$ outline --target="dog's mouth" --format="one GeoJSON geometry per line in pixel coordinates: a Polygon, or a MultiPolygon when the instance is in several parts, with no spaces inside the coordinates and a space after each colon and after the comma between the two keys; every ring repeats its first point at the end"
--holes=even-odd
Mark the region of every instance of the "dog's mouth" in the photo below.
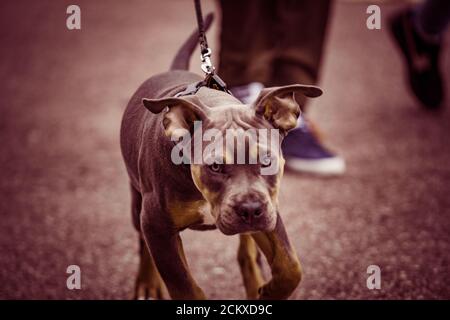
{"type": "Polygon", "coordinates": [[[219,220],[218,220],[216,224],[218,228],[223,234],[228,235],[233,235],[239,233],[239,231],[232,228],[223,223],[219,220]]]}
{"type": "Polygon", "coordinates": [[[236,219],[230,219],[224,216],[220,215],[216,221],[216,225],[221,232],[226,235],[233,235],[242,233],[253,232],[266,232],[273,231],[275,227],[276,219],[276,215],[272,220],[272,217],[266,214],[266,218],[254,223],[248,223],[240,220],[238,216],[236,219]]]}

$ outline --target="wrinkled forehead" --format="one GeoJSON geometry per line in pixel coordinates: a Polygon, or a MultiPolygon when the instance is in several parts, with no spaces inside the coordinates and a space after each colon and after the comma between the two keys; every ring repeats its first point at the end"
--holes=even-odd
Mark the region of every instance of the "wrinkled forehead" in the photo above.
{"type": "Polygon", "coordinates": [[[263,125],[260,121],[260,117],[256,117],[254,108],[250,106],[241,104],[230,104],[226,105],[217,106],[213,107],[208,110],[208,118],[214,126],[215,128],[222,129],[235,125],[239,125],[250,126],[254,127],[263,125]]]}
{"type": "Polygon", "coordinates": [[[195,143],[199,143],[201,134],[201,142],[204,160],[215,158],[216,161],[222,158],[221,163],[242,163],[243,159],[251,163],[256,163],[259,159],[273,156],[277,156],[280,143],[279,131],[275,129],[262,117],[256,116],[253,108],[245,105],[229,105],[211,108],[208,112],[207,120],[201,124],[201,130],[198,130],[194,136],[195,143]]]}
{"type": "Polygon", "coordinates": [[[203,154],[208,163],[213,160],[217,160],[221,163],[255,164],[266,158],[278,158],[280,150],[280,138],[278,130],[263,128],[247,128],[235,126],[232,126],[219,130],[215,128],[207,129],[203,134],[203,154]]]}

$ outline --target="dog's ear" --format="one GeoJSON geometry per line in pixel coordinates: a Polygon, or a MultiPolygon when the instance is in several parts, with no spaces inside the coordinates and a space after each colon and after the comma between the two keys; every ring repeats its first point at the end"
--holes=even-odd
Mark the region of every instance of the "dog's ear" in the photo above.
{"type": "Polygon", "coordinates": [[[204,110],[201,106],[201,103],[197,97],[193,96],[187,96],[185,97],[174,98],[148,99],[144,98],[142,101],[144,106],[152,113],[157,114],[164,111],[163,124],[165,131],[167,137],[180,136],[180,132],[186,131],[192,132],[194,121],[202,121],[206,119],[206,114],[204,110]]]}
{"type": "Polygon", "coordinates": [[[266,88],[262,90],[257,99],[254,103],[255,113],[259,116],[263,117],[272,124],[275,128],[279,129],[284,133],[296,127],[298,118],[301,112],[300,107],[296,100],[304,100],[302,99],[296,99],[295,95],[299,93],[303,97],[317,97],[321,95],[322,91],[319,87],[306,85],[295,84],[286,86],[266,88]]]}

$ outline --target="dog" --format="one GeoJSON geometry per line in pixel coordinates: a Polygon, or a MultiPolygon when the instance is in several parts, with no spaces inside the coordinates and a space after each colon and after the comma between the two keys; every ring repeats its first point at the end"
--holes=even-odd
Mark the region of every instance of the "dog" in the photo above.
{"type": "MultiPolygon", "coordinates": [[[[221,133],[228,129],[277,129],[282,138],[295,126],[301,111],[294,94],[304,97],[318,97],[323,93],[319,87],[297,84],[263,89],[256,101],[250,105],[245,105],[228,93],[203,86],[194,94],[175,97],[190,85],[203,79],[198,75],[187,71],[190,57],[197,44],[197,35],[195,31],[177,53],[169,71],[152,77],[145,81],[134,94],[127,105],[121,124],[121,149],[129,177],[131,195],[133,224],[139,234],[140,260],[134,295],[138,299],[163,299],[169,294],[172,299],[205,299],[205,295],[193,278],[188,268],[179,233],[187,228],[200,230],[217,228],[226,235],[239,234],[238,261],[248,299],[287,299],[300,283],[302,274],[300,262],[294,249],[289,241],[278,210],[278,193],[283,172],[284,161],[282,155],[273,148],[280,148],[280,142],[275,146],[263,145],[275,159],[268,159],[276,162],[276,174],[262,175],[260,168],[268,163],[236,164],[226,156],[223,163],[175,164],[171,157],[175,143],[172,138],[177,131],[192,132],[194,122],[201,121],[204,130],[213,129],[221,133]],[[264,254],[270,267],[272,276],[269,282],[264,281],[259,262],[259,251],[264,254]]],[[[212,17],[208,16],[204,23],[207,29],[211,23],[212,17]]],[[[207,145],[202,145],[202,152],[206,152],[207,145]]]]}

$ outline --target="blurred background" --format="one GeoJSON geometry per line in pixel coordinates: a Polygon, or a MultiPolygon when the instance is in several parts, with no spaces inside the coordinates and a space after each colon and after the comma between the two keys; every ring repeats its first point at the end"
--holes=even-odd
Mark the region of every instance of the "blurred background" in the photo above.
{"type": "MultiPolygon", "coordinates": [[[[193,2],[188,0],[166,1],[18,1],[0,3],[0,227],[0,299],[126,299],[132,296],[138,261],[138,240],[131,222],[129,193],[126,173],[119,149],[120,118],[131,95],[147,77],[166,70],[178,47],[196,26],[193,2]],[[73,264],[80,265],[82,289],[70,291],[66,287],[66,267],[73,264]],[[81,7],[81,30],[68,30],[66,9],[72,3],[81,7]]],[[[450,150],[449,146],[450,122],[448,94],[440,112],[430,112],[420,107],[407,84],[403,59],[389,34],[387,18],[410,4],[403,1],[376,2],[381,8],[381,30],[368,30],[366,24],[368,3],[359,1],[335,1],[331,11],[319,83],[326,94],[309,105],[308,116],[318,123],[327,142],[345,158],[348,170],[341,177],[323,178],[286,171],[280,194],[281,212],[290,237],[304,268],[304,279],[291,299],[450,299],[450,150]],[[374,264],[381,268],[381,290],[370,290],[366,287],[367,267],[374,264]]],[[[244,290],[236,259],[237,237],[227,237],[216,231],[200,233],[186,230],[182,235],[189,264],[196,279],[210,299],[244,298],[244,290]]],[[[207,36],[218,65],[220,12],[217,2],[204,0],[203,12],[215,11],[217,18],[207,36]]],[[[446,45],[442,50],[441,69],[449,93],[450,55],[446,45]]],[[[201,73],[197,50],[193,57],[191,71],[201,73]]]]}

